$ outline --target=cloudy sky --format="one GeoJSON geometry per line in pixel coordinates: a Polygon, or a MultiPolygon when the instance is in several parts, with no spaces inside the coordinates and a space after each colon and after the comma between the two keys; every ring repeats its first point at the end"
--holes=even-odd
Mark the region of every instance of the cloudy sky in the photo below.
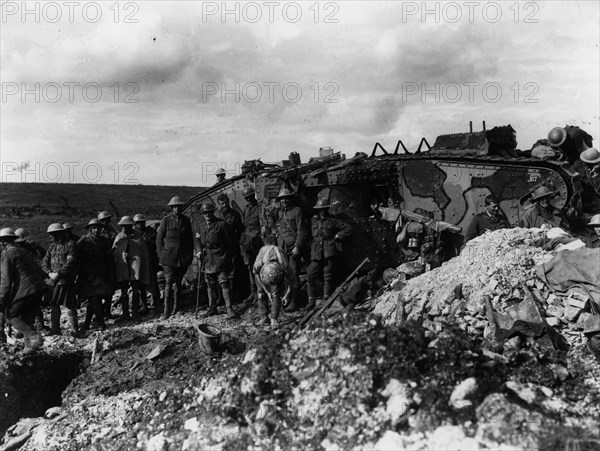
{"type": "Polygon", "coordinates": [[[520,149],[527,149],[553,127],[572,123],[587,130],[599,144],[599,5],[598,1],[484,2],[202,2],[198,1],[100,2],[14,2],[2,0],[1,61],[2,101],[0,118],[2,181],[128,183],[201,186],[213,184],[216,167],[223,166],[233,176],[243,161],[260,158],[266,163],[286,158],[291,151],[298,151],[304,161],[318,153],[318,147],[329,146],[350,156],[359,151],[370,152],[376,141],[393,149],[399,138],[413,151],[423,136],[432,144],[438,134],[467,131],[470,119],[478,130],[485,119],[487,127],[510,124],[516,129],[520,149]]]}

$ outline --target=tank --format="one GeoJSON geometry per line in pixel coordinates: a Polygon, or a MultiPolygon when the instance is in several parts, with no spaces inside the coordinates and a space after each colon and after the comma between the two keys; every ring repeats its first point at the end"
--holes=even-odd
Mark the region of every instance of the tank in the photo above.
{"type": "MultiPolygon", "coordinates": [[[[590,205],[582,205],[580,181],[577,174],[570,170],[567,163],[531,158],[530,153],[517,150],[515,130],[509,125],[481,131],[438,136],[432,147],[424,137],[417,150],[411,154],[399,139],[394,151],[388,151],[379,143],[375,144],[370,154],[360,152],[348,159],[339,152],[327,151],[305,163],[291,166],[265,165],[259,160],[247,161],[242,168],[242,174],[201,192],[187,201],[185,208],[194,223],[202,219],[197,209],[208,197],[214,201],[218,194],[226,192],[232,202],[232,207],[241,212],[246,204],[241,192],[246,188],[254,185],[262,214],[261,221],[264,234],[273,234],[278,207],[276,195],[283,185],[298,194],[298,200],[308,219],[315,213],[312,209],[319,198],[327,198],[332,205],[330,212],[350,222],[353,227],[353,235],[345,246],[342,260],[348,273],[366,257],[381,268],[397,266],[398,257],[394,213],[400,209],[454,225],[464,233],[473,217],[482,211],[484,199],[489,193],[496,196],[511,225],[517,225],[528,207],[531,192],[542,184],[550,187],[559,193],[552,200],[553,206],[574,216],[591,209],[590,205]],[[372,206],[391,215],[386,218],[374,213],[372,206]]],[[[462,243],[462,234],[453,234],[447,258],[457,253],[462,243]]]]}

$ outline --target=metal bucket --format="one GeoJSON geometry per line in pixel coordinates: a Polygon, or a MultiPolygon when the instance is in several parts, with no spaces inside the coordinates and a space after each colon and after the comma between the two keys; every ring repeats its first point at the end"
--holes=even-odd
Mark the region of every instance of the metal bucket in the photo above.
{"type": "Polygon", "coordinates": [[[221,338],[222,334],[219,328],[213,325],[209,324],[202,324],[196,325],[196,329],[198,336],[198,340],[200,351],[201,352],[207,355],[213,354],[219,351],[221,343],[221,338]]]}

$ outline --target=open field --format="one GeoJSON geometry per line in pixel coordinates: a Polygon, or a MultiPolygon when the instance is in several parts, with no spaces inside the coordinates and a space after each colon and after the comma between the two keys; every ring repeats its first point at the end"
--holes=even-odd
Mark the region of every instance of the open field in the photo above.
{"type": "Polygon", "coordinates": [[[55,222],[72,222],[76,227],[75,232],[80,235],[84,232],[83,226],[101,210],[107,210],[115,216],[132,215],[139,213],[145,214],[150,219],[159,219],[168,212],[166,205],[172,196],[178,195],[186,199],[204,189],[199,187],[177,186],[124,185],[30,183],[0,183],[0,227],[24,227],[30,231],[36,240],[43,244],[47,241],[45,231],[48,224],[55,222]],[[118,211],[117,215],[110,203],[114,205],[118,211]]]}

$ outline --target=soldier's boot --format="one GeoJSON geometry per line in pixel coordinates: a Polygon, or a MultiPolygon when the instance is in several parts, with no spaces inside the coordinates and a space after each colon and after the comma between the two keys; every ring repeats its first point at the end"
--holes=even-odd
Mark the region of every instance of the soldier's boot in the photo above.
{"type": "Polygon", "coordinates": [[[136,319],[139,315],[140,307],[140,299],[141,295],[140,290],[138,287],[134,286],[132,289],[131,315],[131,316],[136,319]]]}
{"type": "Polygon", "coordinates": [[[42,345],[42,338],[40,334],[29,326],[27,323],[20,318],[11,318],[9,321],[10,323],[15,329],[23,334],[25,339],[25,347],[22,353],[26,355],[32,353],[39,349],[42,345]]]}
{"type": "Polygon", "coordinates": [[[170,318],[169,317],[171,313],[171,307],[170,303],[171,297],[171,287],[170,285],[166,285],[164,289],[163,311],[163,314],[161,315],[161,319],[166,320],[164,319],[170,318]]]}
{"type": "Polygon", "coordinates": [[[149,308],[147,298],[147,292],[144,286],[142,285],[139,289],[139,308],[140,306],[139,313],[141,315],[145,315],[149,313],[149,308]]]}
{"type": "Polygon", "coordinates": [[[238,319],[239,317],[235,311],[232,306],[231,297],[231,291],[228,285],[222,285],[222,292],[224,301],[226,306],[227,314],[227,319],[238,319]]]}
{"type": "Polygon", "coordinates": [[[131,317],[129,309],[129,298],[127,290],[123,290],[118,302],[121,304],[122,311],[122,315],[116,319],[118,321],[128,320],[132,318],[131,317]]]}
{"type": "Polygon", "coordinates": [[[54,304],[51,308],[51,329],[49,334],[47,335],[61,335],[60,326],[60,319],[61,313],[60,306],[54,304]]]}
{"type": "Polygon", "coordinates": [[[209,302],[209,309],[206,313],[202,315],[202,318],[205,318],[216,315],[218,314],[217,303],[218,294],[217,293],[217,287],[208,283],[207,289],[207,293],[209,302]]]}
{"type": "Polygon", "coordinates": [[[172,311],[171,315],[175,315],[175,314],[180,312],[181,308],[180,303],[180,299],[182,288],[183,287],[176,285],[178,284],[174,284],[173,287],[173,304],[172,311]]]}
{"type": "Polygon", "coordinates": [[[310,297],[308,303],[305,308],[306,311],[309,311],[315,308],[316,306],[316,300],[314,297],[310,297]]]}
{"type": "Polygon", "coordinates": [[[100,330],[106,330],[106,326],[105,324],[103,307],[101,298],[93,297],[89,301],[93,315],[95,316],[97,323],[98,321],[98,326],[100,330]]]}
{"type": "Polygon", "coordinates": [[[77,313],[78,312],[74,309],[68,309],[67,312],[67,317],[71,331],[71,335],[75,337],[79,337],[80,336],[78,328],[77,313]]]}
{"type": "Polygon", "coordinates": [[[271,327],[274,329],[279,328],[280,325],[278,320],[280,312],[281,306],[281,299],[278,295],[274,295],[273,297],[272,295],[272,300],[270,320],[271,327]]]}
{"type": "Polygon", "coordinates": [[[80,328],[80,332],[84,333],[85,332],[89,330],[92,319],[94,315],[94,310],[92,304],[92,299],[88,299],[88,304],[86,310],[86,314],[83,325],[80,328]]]}

